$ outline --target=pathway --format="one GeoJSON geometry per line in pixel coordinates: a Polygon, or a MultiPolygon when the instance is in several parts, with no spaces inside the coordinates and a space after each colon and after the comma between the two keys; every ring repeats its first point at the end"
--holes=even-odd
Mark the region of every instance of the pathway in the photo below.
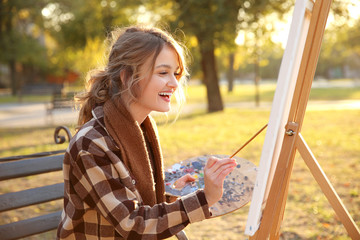
{"type": "MultiPolygon", "coordinates": [[[[48,116],[46,112],[46,104],[42,103],[27,103],[19,104],[13,103],[15,104],[0,104],[0,128],[32,127],[37,127],[51,125],[59,125],[63,124],[75,126],[77,120],[78,112],[73,109],[61,109],[53,111],[53,116],[48,116]]],[[[356,110],[360,110],[360,100],[343,100],[339,101],[309,101],[306,111],[340,110],[349,109],[356,110]]],[[[262,102],[259,107],[255,106],[254,102],[241,102],[239,103],[229,103],[224,107],[230,107],[254,110],[271,110],[271,102],[262,102]]],[[[184,105],[183,114],[187,114],[195,110],[206,109],[206,104],[196,104],[192,105],[184,105]]]]}

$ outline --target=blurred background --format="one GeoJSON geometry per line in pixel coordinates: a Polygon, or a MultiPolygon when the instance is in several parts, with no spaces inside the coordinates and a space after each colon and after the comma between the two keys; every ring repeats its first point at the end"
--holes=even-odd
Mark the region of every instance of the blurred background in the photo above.
{"type": "MultiPolygon", "coordinates": [[[[192,57],[190,82],[197,80],[206,86],[208,108],[210,112],[223,110],[223,104],[219,87],[219,83],[227,84],[229,92],[233,91],[235,83],[250,82],[256,85],[263,81],[276,80],[289,29],[294,1],[253,0],[245,1],[195,0],[159,0],[155,1],[137,0],[132,1],[112,0],[97,1],[93,0],[62,1],[44,0],[14,1],[0,0],[0,92],[3,102],[14,97],[21,102],[24,96],[38,94],[47,94],[52,91],[64,91],[84,84],[84,77],[88,71],[106,63],[104,39],[113,27],[135,24],[143,24],[162,27],[172,33],[189,48],[192,57]]],[[[315,79],[329,81],[335,79],[355,80],[360,78],[360,4],[358,0],[349,1],[333,1],[315,79]]]]}
{"type": "MultiPolygon", "coordinates": [[[[113,28],[137,24],[160,27],[171,33],[190,50],[190,76],[187,94],[187,102],[182,114],[175,124],[171,124],[172,117],[154,116],[158,122],[166,167],[185,159],[205,154],[231,154],[268,121],[277,78],[288,34],[295,0],[154,0],[0,0],[0,157],[27,154],[45,151],[65,150],[66,146],[53,144],[54,126],[65,125],[75,134],[77,112],[72,101],[75,94],[84,89],[85,77],[88,71],[106,64],[106,37],[113,28]]],[[[334,0],[328,20],[302,132],[357,224],[360,224],[360,133],[359,129],[360,107],[360,0],[334,0]]],[[[350,239],[342,225],[301,159],[296,159],[282,229],[282,239],[350,239]]],[[[189,226],[186,231],[191,239],[247,239],[243,232],[246,222],[248,205],[240,210],[222,217],[189,226]]],[[[62,174],[51,173],[38,179],[28,178],[14,182],[0,181],[0,194],[57,180],[62,181],[62,174]]],[[[0,223],[7,223],[51,209],[62,209],[61,200],[49,205],[16,211],[1,213],[0,223]]],[[[263,133],[238,155],[258,164],[264,138],[263,133]]],[[[28,239],[54,239],[54,232],[28,239]]]]}

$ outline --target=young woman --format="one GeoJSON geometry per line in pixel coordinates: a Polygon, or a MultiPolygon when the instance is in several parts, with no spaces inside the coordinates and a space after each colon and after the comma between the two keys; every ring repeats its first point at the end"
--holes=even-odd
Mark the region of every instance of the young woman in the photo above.
{"type": "MultiPolygon", "coordinates": [[[[105,69],[90,74],[88,90],[81,98],[82,104],[78,122],[81,127],[71,141],[66,153],[63,166],[65,185],[64,209],[57,234],[57,239],[164,239],[176,234],[190,223],[201,221],[210,217],[209,207],[218,201],[222,195],[222,187],[224,179],[236,166],[235,160],[209,158],[204,171],[205,188],[177,199],[171,203],[165,203],[163,161],[156,126],[149,114],[153,111],[166,112],[170,110],[170,103],[172,96],[178,94],[178,99],[181,99],[181,89],[187,75],[186,64],[182,48],[170,35],[156,28],[129,27],[124,29],[118,29],[113,36],[113,41],[105,69]]],[[[180,185],[193,179],[187,176],[178,180],[180,185]]]]}

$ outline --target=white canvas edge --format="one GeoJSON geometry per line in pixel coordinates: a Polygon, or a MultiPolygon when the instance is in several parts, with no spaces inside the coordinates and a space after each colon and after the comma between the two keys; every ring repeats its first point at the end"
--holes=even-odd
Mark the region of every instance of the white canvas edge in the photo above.
{"type": "Polygon", "coordinates": [[[285,131],[284,125],[285,126],[290,109],[290,105],[292,98],[300,65],[300,61],[303,51],[303,45],[300,52],[299,50],[301,44],[300,40],[303,32],[305,17],[305,11],[308,5],[308,0],[297,0],[295,4],[293,16],[286,46],[279,72],[277,85],[272,106],[268,127],[265,138],[261,156],[256,180],[249,211],[245,232],[246,235],[253,236],[258,229],[260,222],[263,204],[265,201],[265,192],[268,187],[268,179],[272,180],[272,175],[269,179],[270,168],[276,164],[282,143],[282,138],[285,131]]]}

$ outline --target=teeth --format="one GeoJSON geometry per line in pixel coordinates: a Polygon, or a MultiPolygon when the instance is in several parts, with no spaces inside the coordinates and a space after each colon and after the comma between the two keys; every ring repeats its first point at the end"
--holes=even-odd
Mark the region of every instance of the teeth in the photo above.
{"type": "Polygon", "coordinates": [[[167,93],[166,92],[162,93],[159,93],[160,96],[171,96],[171,93],[167,93]]]}

